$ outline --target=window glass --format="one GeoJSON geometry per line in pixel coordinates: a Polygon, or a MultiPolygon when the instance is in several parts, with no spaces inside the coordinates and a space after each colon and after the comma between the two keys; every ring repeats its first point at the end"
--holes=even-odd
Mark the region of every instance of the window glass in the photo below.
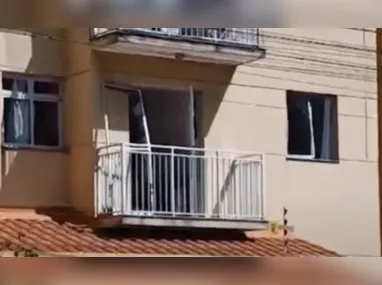
{"type": "Polygon", "coordinates": [[[35,81],[34,84],[34,93],[39,94],[59,94],[59,87],[58,83],[54,82],[35,81]]]}
{"type": "Polygon", "coordinates": [[[23,145],[31,143],[30,130],[30,102],[26,100],[21,100],[9,98],[4,98],[4,117],[3,121],[4,133],[4,139],[5,143],[14,144],[21,144],[23,145]]]}
{"type": "Polygon", "coordinates": [[[59,145],[58,111],[58,102],[52,102],[34,101],[34,142],[36,145],[47,146],[55,146],[59,145]]]}
{"type": "Polygon", "coordinates": [[[297,96],[295,97],[289,97],[287,106],[288,108],[288,131],[289,135],[288,144],[288,153],[295,155],[312,155],[311,140],[312,133],[311,135],[309,112],[309,101],[304,98],[297,96]]]}
{"type": "Polygon", "coordinates": [[[28,84],[27,80],[21,79],[14,79],[6,77],[3,77],[2,80],[2,89],[5,90],[10,91],[14,91],[14,87],[15,89],[15,91],[27,93],[28,91],[28,84]]]}

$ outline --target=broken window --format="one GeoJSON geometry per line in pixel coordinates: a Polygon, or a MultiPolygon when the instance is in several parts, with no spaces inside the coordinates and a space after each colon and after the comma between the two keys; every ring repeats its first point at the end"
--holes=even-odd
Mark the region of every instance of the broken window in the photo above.
{"type": "Polygon", "coordinates": [[[56,147],[60,145],[60,101],[59,86],[58,82],[47,80],[42,80],[32,77],[25,77],[18,75],[13,75],[3,74],[2,82],[4,102],[3,123],[3,143],[7,146],[33,146],[56,147]]]}
{"type": "Polygon", "coordinates": [[[303,92],[287,91],[287,98],[288,128],[288,156],[324,160],[338,160],[338,141],[337,118],[337,97],[330,95],[323,95],[303,92]]]}

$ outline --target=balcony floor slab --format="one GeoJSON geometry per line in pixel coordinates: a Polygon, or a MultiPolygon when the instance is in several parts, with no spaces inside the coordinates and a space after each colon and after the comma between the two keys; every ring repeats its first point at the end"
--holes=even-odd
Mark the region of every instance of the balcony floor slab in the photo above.
{"type": "Polygon", "coordinates": [[[265,57],[265,50],[258,48],[250,48],[230,46],[217,46],[212,43],[200,43],[184,41],[174,41],[167,39],[128,35],[118,35],[110,34],[94,42],[94,49],[98,51],[126,54],[157,57],[186,61],[202,62],[219,64],[238,65],[247,63],[258,60],[265,57]]]}
{"type": "Polygon", "coordinates": [[[269,227],[267,221],[263,220],[242,221],[236,220],[199,219],[195,218],[174,218],[144,217],[122,216],[106,216],[99,217],[98,219],[102,227],[127,226],[137,226],[181,228],[204,228],[227,229],[252,230],[265,230],[269,227]]]}

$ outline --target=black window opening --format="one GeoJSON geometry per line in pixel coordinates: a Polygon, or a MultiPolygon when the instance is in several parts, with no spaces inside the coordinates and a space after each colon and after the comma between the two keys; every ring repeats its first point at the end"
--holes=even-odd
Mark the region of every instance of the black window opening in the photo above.
{"type": "Polygon", "coordinates": [[[158,216],[162,215],[181,216],[198,215],[202,212],[204,195],[202,191],[203,175],[203,160],[201,151],[193,151],[186,149],[175,149],[173,159],[170,149],[156,147],[155,145],[187,147],[196,147],[203,143],[199,124],[200,98],[201,94],[190,95],[185,92],[181,93],[163,90],[147,89],[140,96],[138,92],[129,94],[129,108],[130,142],[136,144],[152,144],[152,156],[139,152],[131,154],[132,188],[132,210],[144,214],[148,212],[153,213],[158,216]],[[166,126],[175,133],[180,129],[179,121],[186,123],[184,127],[186,131],[182,133],[181,138],[188,137],[186,145],[179,144],[178,135],[171,138],[159,134],[156,130],[160,129],[164,133],[164,121],[166,121],[166,126]],[[167,119],[162,122],[157,121],[156,116],[162,112],[167,119]],[[168,111],[167,103],[177,110],[172,116],[168,111]],[[163,105],[157,103],[154,98],[162,97],[163,105]],[[178,98],[177,102],[170,100],[168,94],[178,98]],[[149,130],[145,130],[145,122],[145,118],[149,130]]]}
{"type": "Polygon", "coordinates": [[[288,144],[287,149],[289,157],[312,159],[326,161],[338,161],[339,157],[338,150],[338,126],[337,97],[332,95],[324,95],[304,92],[288,91],[287,96],[288,137],[288,144]]]}

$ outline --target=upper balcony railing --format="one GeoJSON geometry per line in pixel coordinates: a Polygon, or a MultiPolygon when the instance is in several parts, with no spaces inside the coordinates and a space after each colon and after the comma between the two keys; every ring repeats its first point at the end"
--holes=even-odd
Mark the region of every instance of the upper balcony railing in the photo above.
{"type": "Polygon", "coordinates": [[[97,209],[97,215],[157,219],[180,219],[202,221],[208,221],[255,222],[264,220],[264,185],[263,158],[261,154],[239,153],[225,151],[164,146],[154,146],[131,144],[117,144],[98,149],[98,161],[96,177],[97,185],[96,195],[97,209]]]}
{"type": "Polygon", "coordinates": [[[97,38],[107,34],[115,33],[144,36],[158,38],[174,40],[189,41],[189,42],[211,44],[219,46],[228,46],[240,49],[240,48],[247,49],[257,49],[259,46],[259,28],[92,28],[92,39],[97,38]]]}

